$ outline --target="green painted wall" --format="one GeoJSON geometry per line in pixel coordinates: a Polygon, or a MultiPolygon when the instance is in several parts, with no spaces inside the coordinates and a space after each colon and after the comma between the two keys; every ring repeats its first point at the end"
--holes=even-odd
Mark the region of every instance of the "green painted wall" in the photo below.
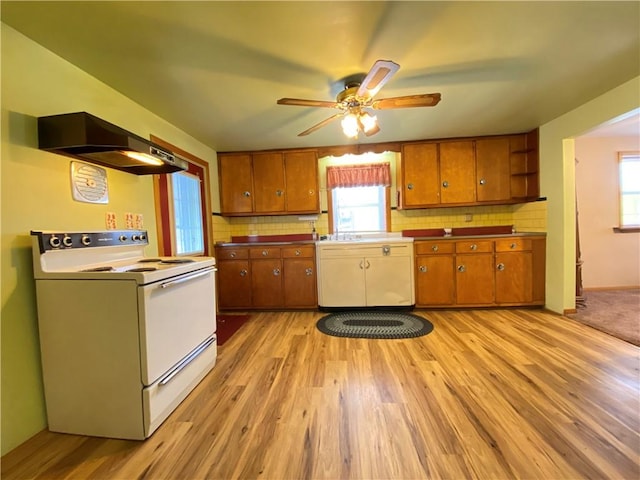
{"type": "MultiPolygon", "coordinates": [[[[29,233],[31,229],[59,229],[68,230],[105,229],[105,212],[116,212],[119,227],[124,227],[124,212],[142,213],[146,228],[155,236],[156,227],[152,176],[134,176],[108,168],[109,201],[107,205],[81,203],[72,200],[70,180],[70,158],[37,150],[37,116],[78,111],[86,111],[145,137],[153,134],[209,162],[212,166],[211,175],[216,178],[216,153],[124,96],[3,24],[0,24],[2,65],[1,100],[1,290],[2,300],[1,333],[1,453],[6,453],[47,426],[41,379],[34,280],[32,273],[31,241],[29,233]]],[[[149,247],[149,256],[158,252],[154,245],[149,247]]]]}
{"type": "Polygon", "coordinates": [[[546,307],[555,312],[561,313],[575,308],[575,165],[574,138],[593,128],[636,109],[640,108],[640,77],[637,77],[540,127],[540,150],[541,194],[547,197],[547,211],[548,233],[547,240],[546,307]]]}

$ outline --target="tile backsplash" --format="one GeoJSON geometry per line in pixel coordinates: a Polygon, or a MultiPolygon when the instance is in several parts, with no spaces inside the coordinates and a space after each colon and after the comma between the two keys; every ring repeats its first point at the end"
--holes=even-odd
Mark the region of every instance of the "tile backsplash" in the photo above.
{"type": "MultiPolygon", "coordinates": [[[[515,226],[516,231],[535,232],[545,232],[547,221],[547,206],[545,201],[511,205],[460,207],[408,210],[391,210],[391,231],[398,232],[411,229],[511,225],[515,226]]],[[[274,235],[311,233],[312,227],[309,220],[299,220],[298,216],[225,217],[214,214],[212,225],[214,242],[229,241],[232,236],[259,235],[274,235]]],[[[315,226],[319,235],[328,234],[328,215],[324,213],[318,216],[315,226]]]]}

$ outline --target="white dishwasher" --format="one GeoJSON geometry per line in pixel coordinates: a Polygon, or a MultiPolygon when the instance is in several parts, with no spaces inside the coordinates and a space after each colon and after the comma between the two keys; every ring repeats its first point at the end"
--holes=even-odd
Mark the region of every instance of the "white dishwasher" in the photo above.
{"type": "Polygon", "coordinates": [[[316,249],[318,277],[318,302],[320,307],[400,307],[415,305],[414,280],[414,258],[413,239],[408,237],[395,237],[382,240],[325,241],[317,242],[316,249]]]}

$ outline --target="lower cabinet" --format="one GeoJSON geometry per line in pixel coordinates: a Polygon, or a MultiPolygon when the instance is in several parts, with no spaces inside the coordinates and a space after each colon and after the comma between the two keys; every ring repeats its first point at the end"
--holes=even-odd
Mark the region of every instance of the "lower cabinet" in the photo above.
{"type": "Polygon", "coordinates": [[[300,244],[283,246],[216,246],[216,253],[218,276],[218,304],[220,310],[239,310],[289,308],[313,308],[317,307],[316,286],[315,245],[300,244]]]}
{"type": "Polygon", "coordinates": [[[416,279],[416,307],[464,307],[544,305],[545,271],[545,250],[546,240],[544,236],[496,238],[495,239],[441,240],[415,241],[416,259],[415,263],[416,279]]]}

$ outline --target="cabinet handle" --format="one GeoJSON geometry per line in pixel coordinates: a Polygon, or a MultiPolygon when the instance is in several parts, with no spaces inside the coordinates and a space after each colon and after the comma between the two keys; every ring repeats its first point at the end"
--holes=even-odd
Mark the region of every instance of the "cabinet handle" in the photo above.
{"type": "Polygon", "coordinates": [[[295,255],[298,256],[302,255],[301,254],[301,251],[298,249],[295,250],[295,255]]]}
{"type": "Polygon", "coordinates": [[[505,270],[505,265],[502,263],[498,263],[496,267],[498,271],[502,271],[505,270]]]}
{"type": "Polygon", "coordinates": [[[242,277],[246,276],[248,272],[247,271],[246,269],[242,269],[240,272],[240,276],[242,277]]]}
{"type": "Polygon", "coordinates": [[[315,190],[311,189],[309,191],[309,195],[313,195],[315,194],[315,190]]]}
{"type": "Polygon", "coordinates": [[[483,178],[482,178],[479,180],[479,184],[482,186],[486,184],[486,180],[483,178]]]}
{"type": "Polygon", "coordinates": [[[366,264],[365,268],[368,269],[370,268],[370,263],[367,259],[366,262],[365,260],[366,264]]]}
{"type": "Polygon", "coordinates": [[[461,265],[457,267],[458,272],[461,272],[462,273],[466,271],[466,267],[463,265],[461,265]]]}
{"type": "Polygon", "coordinates": [[[268,256],[268,251],[266,250],[264,250],[261,252],[262,256],[268,256]]]}
{"type": "Polygon", "coordinates": [[[275,191],[276,195],[276,196],[280,197],[281,195],[282,197],[283,191],[279,189],[275,191]]]}
{"type": "Polygon", "coordinates": [[[312,276],[313,274],[313,270],[312,268],[308,268],[305,270],[305,274],[308,276],[312,276]]]}
{"type": "Polygon", "coordinates": [[[437,252],[439,250],[439,246],[437,245],[433,245],[432,247],[432,251],[435,252],[437,252]]]}
{"type": "Polygon", "coordinates": [[[443,181],[442,184],[443,188],[448,188],[449,184],[448,181],[443,181]]]}
{"type": "Polygon", "coordinates": [[[280,270],[279,268],[275,268],[274,270],[273,268],[273,275],[275,276],[279,276],[280,274],[280,270]]]}
{"type": "Polygon", "coordinates": [[[233,251],[230,253],[230,257],[232,258],[235,258],[237,255],[235,251],[233,251]]]}
{"type": "Polygon", "coordinates": [[[470,247],[471,250],[473,251],[477,250],[478,246],[477,248],[477,244],[472,244],[470,247]]]}
{"type": "Polygon", "coordinates": [[[409,183],[407,186],[408,191],[409,190],[412,190],[414,187],[413,183],[409,183]]]}
{"type": "Polygon", "coordinates": [[[428,270],[427,266],[421,265],[419,267],[419,271],[422,273],[426,273],[428,270]]]}
{"type": "Polygon", "coordinates": [[[515,244],[517,243],[511,243],[510,246],[511,249],[515,249],[517,245],[515,244]]]}
{"type": "Polygon", "coordinates": [[[250,195],[251,195],[249,191],[245,191],[244,193],[243,191],[243,195],[246,197],[250,197],[250,195]]]}

